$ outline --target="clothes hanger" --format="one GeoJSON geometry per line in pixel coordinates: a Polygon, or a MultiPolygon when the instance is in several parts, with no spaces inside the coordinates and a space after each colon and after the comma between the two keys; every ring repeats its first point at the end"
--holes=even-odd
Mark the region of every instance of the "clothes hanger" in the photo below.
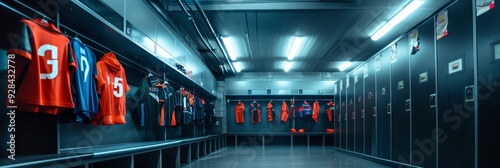
{"type": "Polygon", "coordinates": [[[49,23],[46,16],[44,14],[41,19],[42,22],[48,24],[49,23]]]}
{"type": "Polygon", "coordinates": [[[153,77],[153,73],[152,75],[151,71],[149,71],[148,76],[149,77],[153,77]]]}
{"type": "Polygon", "coordinates": [[[257,103],[254,99],[253,103],[257,103]]]}
{"type": "Polygon", "coordinates": [[[82,42],[78,36],[78,33],[75,33],[74,41],[75,40],[79,42],[82,43],[82,42]]]}

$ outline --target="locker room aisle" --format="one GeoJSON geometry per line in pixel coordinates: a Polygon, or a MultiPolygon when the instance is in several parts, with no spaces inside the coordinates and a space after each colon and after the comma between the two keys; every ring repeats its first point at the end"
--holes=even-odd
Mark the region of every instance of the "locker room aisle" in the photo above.
{"type": "Polygon", "coordinates": [[[388,167],[373,162],[349,155],[343,153],[337,152],[332,148],[327,147],[311,146],[312,147],[301,146],[290,148],[290,146],[266,146],[264,150],[261,146],[252,147],[248,146],[243,147],[228,147],[214,153],[183,167],[184,168],[202,168],[206,167],[229,168],[283,168],[308,168],[317,167],[328,168],[332,167],[345,168],[357,167],[376,168],[383,168],[388,167]]]}

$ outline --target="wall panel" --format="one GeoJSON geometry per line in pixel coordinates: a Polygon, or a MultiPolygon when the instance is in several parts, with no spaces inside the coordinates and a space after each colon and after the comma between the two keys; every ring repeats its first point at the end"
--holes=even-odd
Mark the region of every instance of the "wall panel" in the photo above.
{"type": "MultiPolygon", "coordinates": [[[[395,59],[391,65],[391,91],[392,97],[391,101],[392,109],[392,116],[391,120],[392,124],[392,160],[405,163],[410,163],[409,160],[403,159],[410,156],[410,140],[411,132],[410,128],[411,118],[410,103],[409,105],[410,94],[409,90],[410,86],[409,81],[409,60],[410,50],[408,35],[396,42],[397,59],[395,59]]],[[[393,52],[391,52],[392,57],[393,52]]]]}
{"type": "Polygon", "coordinates": [[[391,84],[390,67],[391,69],[390,50],[386,50],[382,52],[380,59],[380,69],[376,73],[376,80],[377,92],[376,97],[377,101],[376,105],[377,115],[376,113],[377,127],[377,156],[386,159],[390,159],[391,149],[391,121],[391,116],[390,112],[391,108],[390,106],[391,84]]]}
{"type": "Polygon", "coordinates": [[[355,117],[355,108],[354,104],[355,100],[354,89],[354,74],[350,74],[346,76],[346,99],[347,125],[347,131],[346,129],[347,137],[347,149],[351,151],[354,151],[355,145],[355,123],[354,125],[355,117]]]}
{"type": "MultiPolygon", "coordinates": [[[[412,72],[411,75],[411,98],[412,104],[411,108],[412,116],[412,153],[425,156],[421,158],[412,156],[411,161],[413,165],[428,167],[435,167],[436,159],[436,145],[434,140],[432,139],[434,130],[436,129],[436,108],[431,106],[431,94],[435,94],[436,90],[435,69],[435,53],[434,20],[430,19],[424,24],[418,28],[420,43],[418,52],[410,56],[412,72]]],[[[410,156],[403,158],[409,160],[410,160],[410,156]]]]}
{"type": "Polygon", "coordinates": [[[365,115],[364,120],[365,118],[365,154],[373,156],[376,156],[376,128],[375,121],[376,115],[374,107],[375,107],[375,91],[376,93],[375,86],[375,59],[371,59],[366,65],[367,75],[369,76],[364,77],[364,87],[365,115]]]}
{"type": "Polygon", "coordinates": [[[361,68],[356,71],[358,73],[354,73],[354,87],[355,91],[354,96],[355,108],[354,112],[355,120],[355,151],[361,153],[365,152],[364,151],[364,120],[363,111],[364,107],[363,90],[363,73],[362,68],[361,68]]]}
{"type": "MultiPolygon", "coordinates": [[[[448,9],[448,31],[449,35],[437,41],[437,72],[438,78],[437,82],[438,88],[437,92],[438,106],[438,126],[439,130],[438,145],[439,150],[438,153],[439,157],[438,164],[439,167],[474,167],[474,101],[466,102],[465,87],[474,85],[474,76],[473,37],[473,17],[472,13],[473,5],[473,1],[459,0],[448,9]]],[[[474,95],[471,95],[472,100],[474,95]]]]}
{"type": "Polygon", "coordinates": [[[500,33],[497,32],[500,30],[500,24],[498,21],[500,18],[500,8],[496,7],[490,11],[477,17],[477,41],[478,75],[477,81],[478,87],[478,101],[479,105],[478,112],[478,146],[478,167],[486,167],[497,164],[497,157],[490,153],[496,153],[500,147],[499,143],[500,139],[498,136],[493,136],[490,134],[500,132],[500,127],[494,126],[500,116],[497,109],[500,101],[500,94],[499,90],[500,84],[500,33]]]}

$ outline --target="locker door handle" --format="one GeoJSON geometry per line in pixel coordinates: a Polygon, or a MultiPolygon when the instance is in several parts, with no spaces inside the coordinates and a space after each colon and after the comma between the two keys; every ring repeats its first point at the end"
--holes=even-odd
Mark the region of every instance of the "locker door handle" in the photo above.
{"type": "Polygon", "coordinates": [[[373,117],[376,117],[376,112],[377,114],[376,108],[377,107],[373,107],[373,117]]]}
{"type": "Polygon", "coordinates": [[[473,85],[465,87],[465,102],[470,102],[474,101],[474,86],[473,85]]]}
{"type": "Polygon", "coordinates": [[[430,108],[432,108],[436,107],[436,101],[435,97],[436,99],[436,94],[434,93],[435,94],[430,94],[429,98],[430,104],[430,108]]]}
{"type": "Polygon", "coordinates": [[[365,110],[363,108],[361,111],[362,115],[361,118],[364,118],[365,116],[365,110]]]}
{"type": "Polygon", "coordinates": [[[350,114],[352,114],[352,119],[355,120],[355,111],[354,111],[350,114]]]}
{"type": "Polygon", "coordinates": [[[391,103],[388,103],[387,106],[387,114],[391,114],[391,103]]]}
{"type": "Polygon", "coordinates": [[[406,111],[410,111],[411,109],[411,100],[409,99],[408,98],[405,102],[405,109],[406,111]]]}

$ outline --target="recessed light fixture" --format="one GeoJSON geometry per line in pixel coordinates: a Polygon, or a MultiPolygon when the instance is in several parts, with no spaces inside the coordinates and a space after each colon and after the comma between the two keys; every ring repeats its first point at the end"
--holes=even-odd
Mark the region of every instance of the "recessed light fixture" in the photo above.
{"type": "Polygon", "coordinates": [[[237,72],[241,72],[241,66],[239,62],[234,62],[233,64],[235,69],[237,72]]]}
{"type": "Polygon", "coordinates": [[[379,39],[392,29],[395,26],[403,20],[408,16],[422,5],[425,1],[426,0],[413,0],[408,4],[392,18],[371,36],[371,38],[374,42],[375,41],[379,39]]]}
{"type": "Polygon", "coordinates": [[[338,71],[343,71],[349,67],[352,63],[353,62],[345,62],[341,64],[338,69],[340,70],[338,71]]]}
{"type": "Polygon", "coordinates": [[[231,60],[236,60],[236,53],[235,49],[233,45],[233,41],[235,41],[231,38],[233,37],[225,36],[226,37],[222,37],[223,42],[227,52],[228,52],[229,55],[231,60]]]}
{"type": "Polygon", "coordinates": [[[304,37],[300,37],[296,36],[293,39],[292,44],[289,51],[288,56],[288,60],[293,60],[294,58],[297,54],[299,50],[300,49],[301,49],[302,44],[305,38],[304,37]]]}
{"type": "Polygon", "coordinates": [[[285,62],[284,69],[285,72],[288,72],[290,69],[293,63],[291,62],[285,62]]]}

